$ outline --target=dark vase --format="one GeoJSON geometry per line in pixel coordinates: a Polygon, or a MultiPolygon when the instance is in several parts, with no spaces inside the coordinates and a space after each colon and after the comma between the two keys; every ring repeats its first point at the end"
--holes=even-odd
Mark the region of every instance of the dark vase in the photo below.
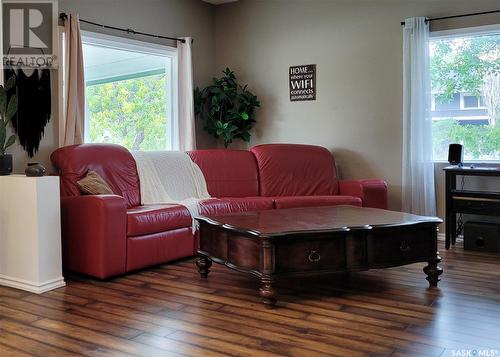
{"type": "Polygon", "coordinates": [[[26,176],[31,177],[38,177],[45,176],[46,172],[46,170],[44,166],[39,163],[28,163],[27,168],[26,166],[25,172],[26,176]]]}
{"type": "Polygon", "coordinates": [[[7,154],[3,155],[0,155],[0,175],[9,175],[12,173],[13,165],[13,158],[11,154],[7,154]]]}

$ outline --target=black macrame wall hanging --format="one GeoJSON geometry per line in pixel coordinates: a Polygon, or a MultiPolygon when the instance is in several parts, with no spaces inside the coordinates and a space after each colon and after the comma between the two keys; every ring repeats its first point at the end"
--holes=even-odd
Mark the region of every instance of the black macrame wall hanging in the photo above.
{"type": "Polygon", "coordinates": [[[38,150],[40,142],[43,136],[45,127],[50,120],[51,114],[51,100],[50,73],[50,69],[35,69],[32,73],[28,75],[22,70],[6,69],[4,75],[5,81],[14,76],[16,77],[16,86],[9,92],[10,96],[16,92],[18,100],[18,110],[16,115],[12,120],[12,124],[16,133],[19,138],[19,142],[31,159],[38,150]]]}

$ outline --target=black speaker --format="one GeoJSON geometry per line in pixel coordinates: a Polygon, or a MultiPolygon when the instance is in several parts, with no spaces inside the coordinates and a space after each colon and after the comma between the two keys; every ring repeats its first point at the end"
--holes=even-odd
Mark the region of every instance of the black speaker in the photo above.
{"type": "Polygon", "coordinates": [[[464,249],[467,250],[494,252],[500,252],[500,223],[485,222],[479,221],[467,221],[464,226],[464,249]]]}
{"type": "Polygon", "coordinates": [[[463,161],[463,146],[459,144],[450,144],[449,146],[448,161],[450,164],[455,165],[461,165],[463,161]]]}

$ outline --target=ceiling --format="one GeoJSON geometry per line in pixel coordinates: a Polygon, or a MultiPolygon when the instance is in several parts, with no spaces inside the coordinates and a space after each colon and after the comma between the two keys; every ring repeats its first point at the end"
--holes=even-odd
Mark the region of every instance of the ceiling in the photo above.
{"type": "Polygon", "coordinates": [[[202,0],[205,2],[210,3],[215,5],[219,5],[232,2],[239,1],[237,0],[202,0]]]}

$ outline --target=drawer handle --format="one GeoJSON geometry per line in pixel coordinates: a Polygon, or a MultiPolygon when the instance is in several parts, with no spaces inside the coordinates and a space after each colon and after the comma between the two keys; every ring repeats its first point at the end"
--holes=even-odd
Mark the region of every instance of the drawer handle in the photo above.
{"type": "Polygon", "coordinates": [[[406,242],[408,241],[402,241],[400,247],[400,251],[403,252],[408,252],[410,249],[410,245],[406,242]]]}
{"type": "Polygon", "coordinates": [[[309,253],[309,254],[308,258],[309,262],[314,263],[319,262],[321,260],[321,256],[320,255],[317,251],[313,250],[309,253]]]}

